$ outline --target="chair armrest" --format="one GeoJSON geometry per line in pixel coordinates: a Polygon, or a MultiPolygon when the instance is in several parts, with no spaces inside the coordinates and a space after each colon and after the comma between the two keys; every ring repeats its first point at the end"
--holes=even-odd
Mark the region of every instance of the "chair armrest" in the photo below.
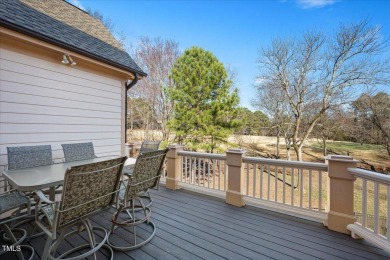
{"type": "Polygon", "coordinates": [[[37,196],[40,201],[43,202],[50,204],[54,204],[55,202],[48,199],[41,190],[37,190],[33,192],[37,195],[37,196]]]}

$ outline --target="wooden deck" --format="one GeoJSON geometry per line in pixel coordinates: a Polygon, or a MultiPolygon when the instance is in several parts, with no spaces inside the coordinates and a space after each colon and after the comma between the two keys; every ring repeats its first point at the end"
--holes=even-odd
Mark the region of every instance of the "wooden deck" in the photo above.
{"type": "MultiPolygon", "coordinates": [[[[389,254],[362,240],[354,240],[349,236],[330,231],[321,224],[251,207],[238,208],[225,204],[223,200],[182,190],[178,191],[172,191],[161,187],[159,191],[153,191],[154,203],[152,207],[152,220],[157,228],[156,234],[150,243],[139,249],[125,253],[115,252],[114,259],[227,259],[366,259],[390,259],[389,254]]],[[[58,250],[59,253],[86,242],[83,236],[78,235],[68,239],[58,250]]],[[[92,218],[94,224],[109,228],[112,209],[92,218]]],[[[30,240],[29,244],[35,248],[35,259],[40,259],[45,241],[44,235],[30,240]]],[[[123,243],[129,234],[127,230],[118,230],[112,239],[116,243],[123,243]]],[[[146,226],[138,230],[139,234],[144,237],[150,231],[146,226]]],[[[98,253],[98,259],[106,259],[107,252],[103,251],[98,253]]],[[[9,254],[3,259],[12,258],[9,254]]]]}

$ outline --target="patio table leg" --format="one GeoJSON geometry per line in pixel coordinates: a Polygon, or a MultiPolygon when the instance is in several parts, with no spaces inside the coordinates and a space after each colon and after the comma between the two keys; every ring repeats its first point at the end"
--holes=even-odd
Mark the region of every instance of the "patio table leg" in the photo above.
{"type": "Polygon", "coordinates": [[[49,192],[49,198],[51,201],[55,201],[55,191],[56,187],[50,187],[49,192]]]}

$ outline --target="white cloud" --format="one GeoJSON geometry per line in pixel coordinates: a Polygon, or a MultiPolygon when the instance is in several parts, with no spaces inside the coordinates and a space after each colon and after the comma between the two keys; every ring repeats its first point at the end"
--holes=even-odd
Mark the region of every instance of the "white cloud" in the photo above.
{"type": "Polygon", "coordinates": [[[265,82],[265,79],[260,77],[257,77],[255,80],[255,85],[259,85],[265,82]]]}
{"type": "Polygon", "coordinates": [[[317,8],[321,8],[330,5],[334,4],[337,0],[297,0],[299,6],[304,9],[317,8]]]}
{"type": "Polygon", "coordinates": [[[82,5],[79,0],[67,0],[69,3],[83,10],[85,10],[85,9],[82,5]]]}

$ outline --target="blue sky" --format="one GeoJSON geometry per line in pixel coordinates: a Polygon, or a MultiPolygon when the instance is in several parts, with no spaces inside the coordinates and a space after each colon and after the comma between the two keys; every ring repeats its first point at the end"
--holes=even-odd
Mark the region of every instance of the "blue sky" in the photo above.
{"type": "Polygon", "coordinates": [[[220,61],[229,66],[237,73],[235,84],[240,93],[241,105],[251,108],[251,100],[255,94],[254,84],[258,68],[257,62],[259,49],[268,46],[272,38],[278,36],[295,36],[309,29],[318,29],[331,33],[337,30],[340,23],[356,22],[367,17],[372,25],[379,25],[383,27],[383,34],[390,39],[390,0],[373,1],[365,0],[297,0],[218,1],[150,1],[86,0],[68,0],[85,8],[89,7],[99,11],[112,20],[117,31],[123,31],[127,38],[128,43],[135,45],[138,37],[143,36],[155,37],[159,36],[164,39],[172,39],[178,42],[182,51],[192,46],[198,46],[214,53],[220,61]]]}

